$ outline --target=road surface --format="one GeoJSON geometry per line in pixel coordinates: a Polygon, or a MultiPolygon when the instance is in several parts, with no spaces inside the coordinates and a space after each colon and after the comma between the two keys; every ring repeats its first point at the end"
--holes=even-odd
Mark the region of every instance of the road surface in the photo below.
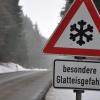
{"type": "Polygon", "coordinates": [[[47,88],[49,83],[50,83],[51,77],[49,72],[47,71],[43,72],[19,72],[0,75],[0,100],[40,100],[41,96],[42,94],[43,96],[44,89],[46,89],[47,88]]]}

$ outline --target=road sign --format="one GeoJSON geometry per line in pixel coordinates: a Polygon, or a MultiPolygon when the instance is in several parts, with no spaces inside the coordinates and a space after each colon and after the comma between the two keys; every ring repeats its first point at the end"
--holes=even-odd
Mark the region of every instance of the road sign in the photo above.
{"type": "Polygon", "coordinates": [[[53,35],[48,42],[46,46],[43,51],[44,53],[57,54],[78,55],[95,56],[100,56],[100,24],[100,20],[99,13],[98,13],[96,8],[93,2],[93,0],[75,0],[75,1],[61,22],[58,26],[53,35]]]}
{"type": "Polygon", "coordinates": [[[54,63],[54,70],[53,75],[54,73],[53,78],[53,84],[55,88],[61,88],[76,89],[96,90],[100,90],[100,62],[87,61],[83,61],[67,60],[55,60],[54,63]]]}

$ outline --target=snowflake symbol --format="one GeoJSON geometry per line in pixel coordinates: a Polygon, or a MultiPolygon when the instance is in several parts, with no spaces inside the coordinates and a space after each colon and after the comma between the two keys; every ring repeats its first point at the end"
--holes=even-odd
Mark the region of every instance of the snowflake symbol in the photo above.
{"type": "Polygon", "coordinates": [[[76,33],[76,34],[74,33],[70,33],[70,39],[73,41],[77,41],[75,42],[81,46],[85,44],[87,42],[89,42],[93,40],[93,35],[92,34],[88,34],[89,32],[92,33],[93,31],[93,25],[92,27],[89,23],[88,25],[84,20],[80,20],[78,23],[78,25],[81,27],[79,28],[78,29],[76,24],[74,24],[70,26],[70,30],[71,32],[75,31],[76,33]],[[84,29],[84,26],[85,26],[88,27],[84,29]],[[78,38],[80,39],[76,40],[78,36],[78,38]],[[85,25],[87,24],[87,26],[85,25]],[[86,42],[85,40],[86,38],[86,42]]]}

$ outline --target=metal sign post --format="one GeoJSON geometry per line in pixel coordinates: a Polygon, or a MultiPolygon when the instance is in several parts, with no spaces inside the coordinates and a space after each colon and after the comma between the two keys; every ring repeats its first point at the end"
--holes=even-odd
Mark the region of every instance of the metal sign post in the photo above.
{"type": "Polygon", "coordinates": [[[75,93],[76,91],[76,100],[81,100],[82,96],[82,93],[84,93],[84,90],[74,90],[75,93]]]}
{"type": "MultiPolygon", "coordinates": [[[[76,94],[76,100],[81,100],[82,96],[82,93],[84,93],[84,90],[73,90],[76,94]]],[[[83,60],[87,58],[85,57],[75,56],[74,58],[78,60],[83,60]]]]}

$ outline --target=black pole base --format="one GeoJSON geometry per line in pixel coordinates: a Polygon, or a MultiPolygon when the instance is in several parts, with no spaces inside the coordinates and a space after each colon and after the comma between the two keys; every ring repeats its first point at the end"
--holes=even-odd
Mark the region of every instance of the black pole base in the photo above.
{"type": "Polygon", "coordinates": [[[83,92],[84,94],[84,90],[74,90],[74,91],[76,94],[76,100],[81,100],[82,94],[83,92]]]}

